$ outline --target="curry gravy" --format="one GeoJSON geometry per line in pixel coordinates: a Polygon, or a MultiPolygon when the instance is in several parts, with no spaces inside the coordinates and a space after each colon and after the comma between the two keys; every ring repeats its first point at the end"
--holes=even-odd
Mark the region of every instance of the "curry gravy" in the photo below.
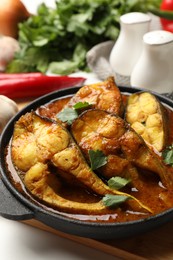
{"type": "MultiPolygon", "coordinates": [[[[101,215],[86,215],[76,212],[74,214],[66,212],[61,212],[56,209],[49,206],[30,195],[30,194],[26,189],[22,181],[23,177],[23,172],[17,172],[14,167],[11,158],[10,147],[10,143],[7,149],[6,163],[9,174],[10,179],[14,184],[17,189],[25,196],[34,203],[50,211],[55,212],[58,214],[67,216],[70,218],[77,219],[85,221],[110,222],[114,223],[117,222],[123,222],[136,220],[148,217],[152,215],[151,213],[134,211],[130,210],[126,204],[124,204],[119,208],[115,209],[111,209],[107,208],[106,212],[101,215]]],[[[143,184],[139,190],[134,187],[130,186],[130,185],[122,190],[122,191],[132,195],[141,201],[145,204],[152,209],[154,215],[173,207],[173,191],[167,190],[163,185],[158,176],[152,173],[142,169],[138,169],[140,175],[140,179],[143,184]]],[[[60,191],[60,195],[65,198],[74,201],[91,203],[100,201],[101,197],[95,194],[88,190],[83,186],[76,184],[74,180],[72,180],[73,186],[67,183],[62,180],[62,188],[60,191]]],[[[65,104],[69,101],[70,97],[65,97],[49,103],[42,106],[35,111],[40,115],[44,117],[55,119],[58,112],[63,108],[65,104]]],[[[170,129],[169,136],[169,144],[173,144],[173,111],[167,107],[168,113],[168,128],[170,129]]],[[[167,173],[173,175],[173,167],[165,166],[167,173]]],[[[58,176],[57,170],[53,167],[50,171],[58,176]]],[[[124,94],[123,99],[125,105],[127,96],[126,97],[124,94]]]]}

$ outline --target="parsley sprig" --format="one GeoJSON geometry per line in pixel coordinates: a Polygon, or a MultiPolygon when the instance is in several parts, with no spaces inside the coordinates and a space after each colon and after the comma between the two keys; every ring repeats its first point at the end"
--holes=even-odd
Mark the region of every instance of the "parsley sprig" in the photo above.
{"type": "Polygon", "coordinates": [[[79,113],[82,109],[86,109],[90,107],[92,107],[90,106],[92,105],[87,102],[80,102],[76,103],[73,107],[69,108],[70,107],[65,108],[60,112],[57,114],[57,118],[61,120],[62,122],[66,122],[67,124],[71,125],[74,120],[78,117],[79,113]]]}
{"type": "Polygon", "coordinates": [[[169,146],[162,152],[162,156],[164,160],[164,162],[168,165],[169,165],[173,167],[173,144],[169,146]]]}
{"type": "Polygon", "coordinates": [[[105,156],[103,152],[99,150],[89,150],[89,157],[92,171],[93,170],[95,170],[99,168],[107,163],[107,156],[105,156]]]}
{"type": "MultiPolygon", "coordinates": [[[[93,170],[95,170],[106,164],[108,159],[107,156],[105,156],[103,152],[99,150],[93,151],[95,150],[89,150],[89,157],[92,171],[93,170]]],[[[102,199],[103,204],[107,207],[112,208],[118,207],[121,204],[127,200],[131,198],[125,195],[120,195],[106,194],[102,199]]],[[[113,177],[108,180],[108,186],[112,189],[118,190],[129,184],[131,180],[130,179],[126,179],[118,176],[114,177],[113,177]]]]}
{"type": "MultiPolygon", "coordinates": [[[[131,198],[125,195],[119,195],[107,194],[103,197],[102,201],[106,207],[114,208],[119,206],[119,205],[123,203],[127,200],[131,198]]],[[[131,180],[127,179],[117,176],[115,177],[113,177],[108,180],[108,186],[113,189],[117,190],[124,187],[125,186],[129,183],[130,183],[131,180]]]]}
{"type": "Polygon", "coordinates": [[[117,195],[107,194],[103,197],[102,201],[105,206],[111,208],[115,208],[119,206],[119,205],[123,203],[129,199],[130,199],[130,197],[123,195],[117,195]]]}
{"type": "Polygon", "coordinates": [[[118,190],[124,187],[132,181],[129,179],[124,178],[117,176],[115,177],[113,177],[108,180],[108,185],[110,188],[118,190]]]}

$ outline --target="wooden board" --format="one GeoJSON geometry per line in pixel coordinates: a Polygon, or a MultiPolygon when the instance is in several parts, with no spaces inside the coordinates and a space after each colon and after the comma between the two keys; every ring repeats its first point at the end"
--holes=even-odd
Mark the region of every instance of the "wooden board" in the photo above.
{"type": "Polygon", "coordinates": [[[129,239],[123,239],[109,240],[103,241],[85,238],[67,234],[64,233],[47,226],[36,220],[32,219],[33,220],[21,221],[24,223],[43,230],[50,232],[59,236],[96,249],[109,254],[120,258],[126,260],[142,260],[146,259],[151,260],[173,260],[173,221],[166,224],[154,230],[141,235],[136,236],[129,239]]]}
{"type": "MultiPolygon", "coordinates": [[[[69,239],[76,242],[102,251],[109,254],[120,258],[126,260],[140,260],[144,259],[159,260],[173,260],[173,221],[153,231],[145,233],[145,234],[128,239],[110,240],[102,241],[80,237],[75,236],[64,233],[49,227],[36,220],[32,219],[33,220],[21,221],[24,223],[32,226],[55,234],[61,237],[69,239]]],[[[22,100],[18,104],[20,109],[30,102],[22,100]]]]}

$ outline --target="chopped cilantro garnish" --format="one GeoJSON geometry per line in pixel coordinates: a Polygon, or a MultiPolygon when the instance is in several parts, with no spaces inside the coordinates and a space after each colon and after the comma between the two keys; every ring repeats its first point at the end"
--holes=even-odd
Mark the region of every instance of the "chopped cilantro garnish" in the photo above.
{"type": "Polygon", "coordinates": [[[72,124],[73,120],[77,118],[78,116],[78,111],[76,110],[87,108],[92,105],[87,102],[79,102],[77,103],[73,106],[74,107],[68,108],[68,107],[63,109],[62,111],[57,114],[57,118],[61,120],[63,122],[67,122],[69,125],[72,124]]]}
{"type": "Polygon", "coordinates": [[[113,177],[108,180],[108,186],[113,189],[118,190],[122,188],[127,185],[127,184],[131,182],[131,181],[130,179],[126,179],[118,176],[114,177],[113,177]]]}
{"type": "Polygon", "coordinates": [[[78,114],[75,109],[71,108],[64,108],[62,111],[57,114],[58,119],[59,119],[63,122],[68,122],[66,123],[71,124],[75,118],[76,119],[78,116],[78,114]]]}
{"type": "Polygon", "coordinates": [[[167,165],[171,165],[173,168],[173,145],[168,146],[162,153],[162,156],[164,160],[164,161],[167,165]]]}
{"type": "Polygon", "coordinates": [[[113,208],[117,207],[124,202],[129,199],[131,199],[127,196],[123,195],[118,195],[106,194],[103,198],[102,200],[105,206],[108,207],[113,208]]]}
{"type": "Polygon", "coordinates": [[[107,163],[107,156],[105,156],[103,152],[99,150],[93,151],[95,150],[89,150],[89,157],[91,165],[91,169],[94,170],[98,168],[99,168],[107,163]]]}
{"type": "Polygon", "coordinates": [[[91,106],[92,105],[87,102],[79,102],[77,103],[72,107],[75,109],[75,110],[87,108],[91,106]]]}

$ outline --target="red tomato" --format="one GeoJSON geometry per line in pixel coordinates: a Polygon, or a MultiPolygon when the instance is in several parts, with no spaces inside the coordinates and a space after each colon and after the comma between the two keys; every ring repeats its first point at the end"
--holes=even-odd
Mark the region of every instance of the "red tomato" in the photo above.
{"type": "Polygon", "coordinates": [[[161,10],[166,10],[173,11],[173,0],[163,0],[160,7],[161,10]]]}
{"type": "MultiPolygon", "coordinates": [[[[173,32],[173,20],[163,19],[165,18],[160,18],[160,19],[163,29],[168,31],[173,32]]],[[[161,4],[160,9],[164,11],[164,10],[169,11],[173,11],[173,0],[163,0],[161,4]]]]}

